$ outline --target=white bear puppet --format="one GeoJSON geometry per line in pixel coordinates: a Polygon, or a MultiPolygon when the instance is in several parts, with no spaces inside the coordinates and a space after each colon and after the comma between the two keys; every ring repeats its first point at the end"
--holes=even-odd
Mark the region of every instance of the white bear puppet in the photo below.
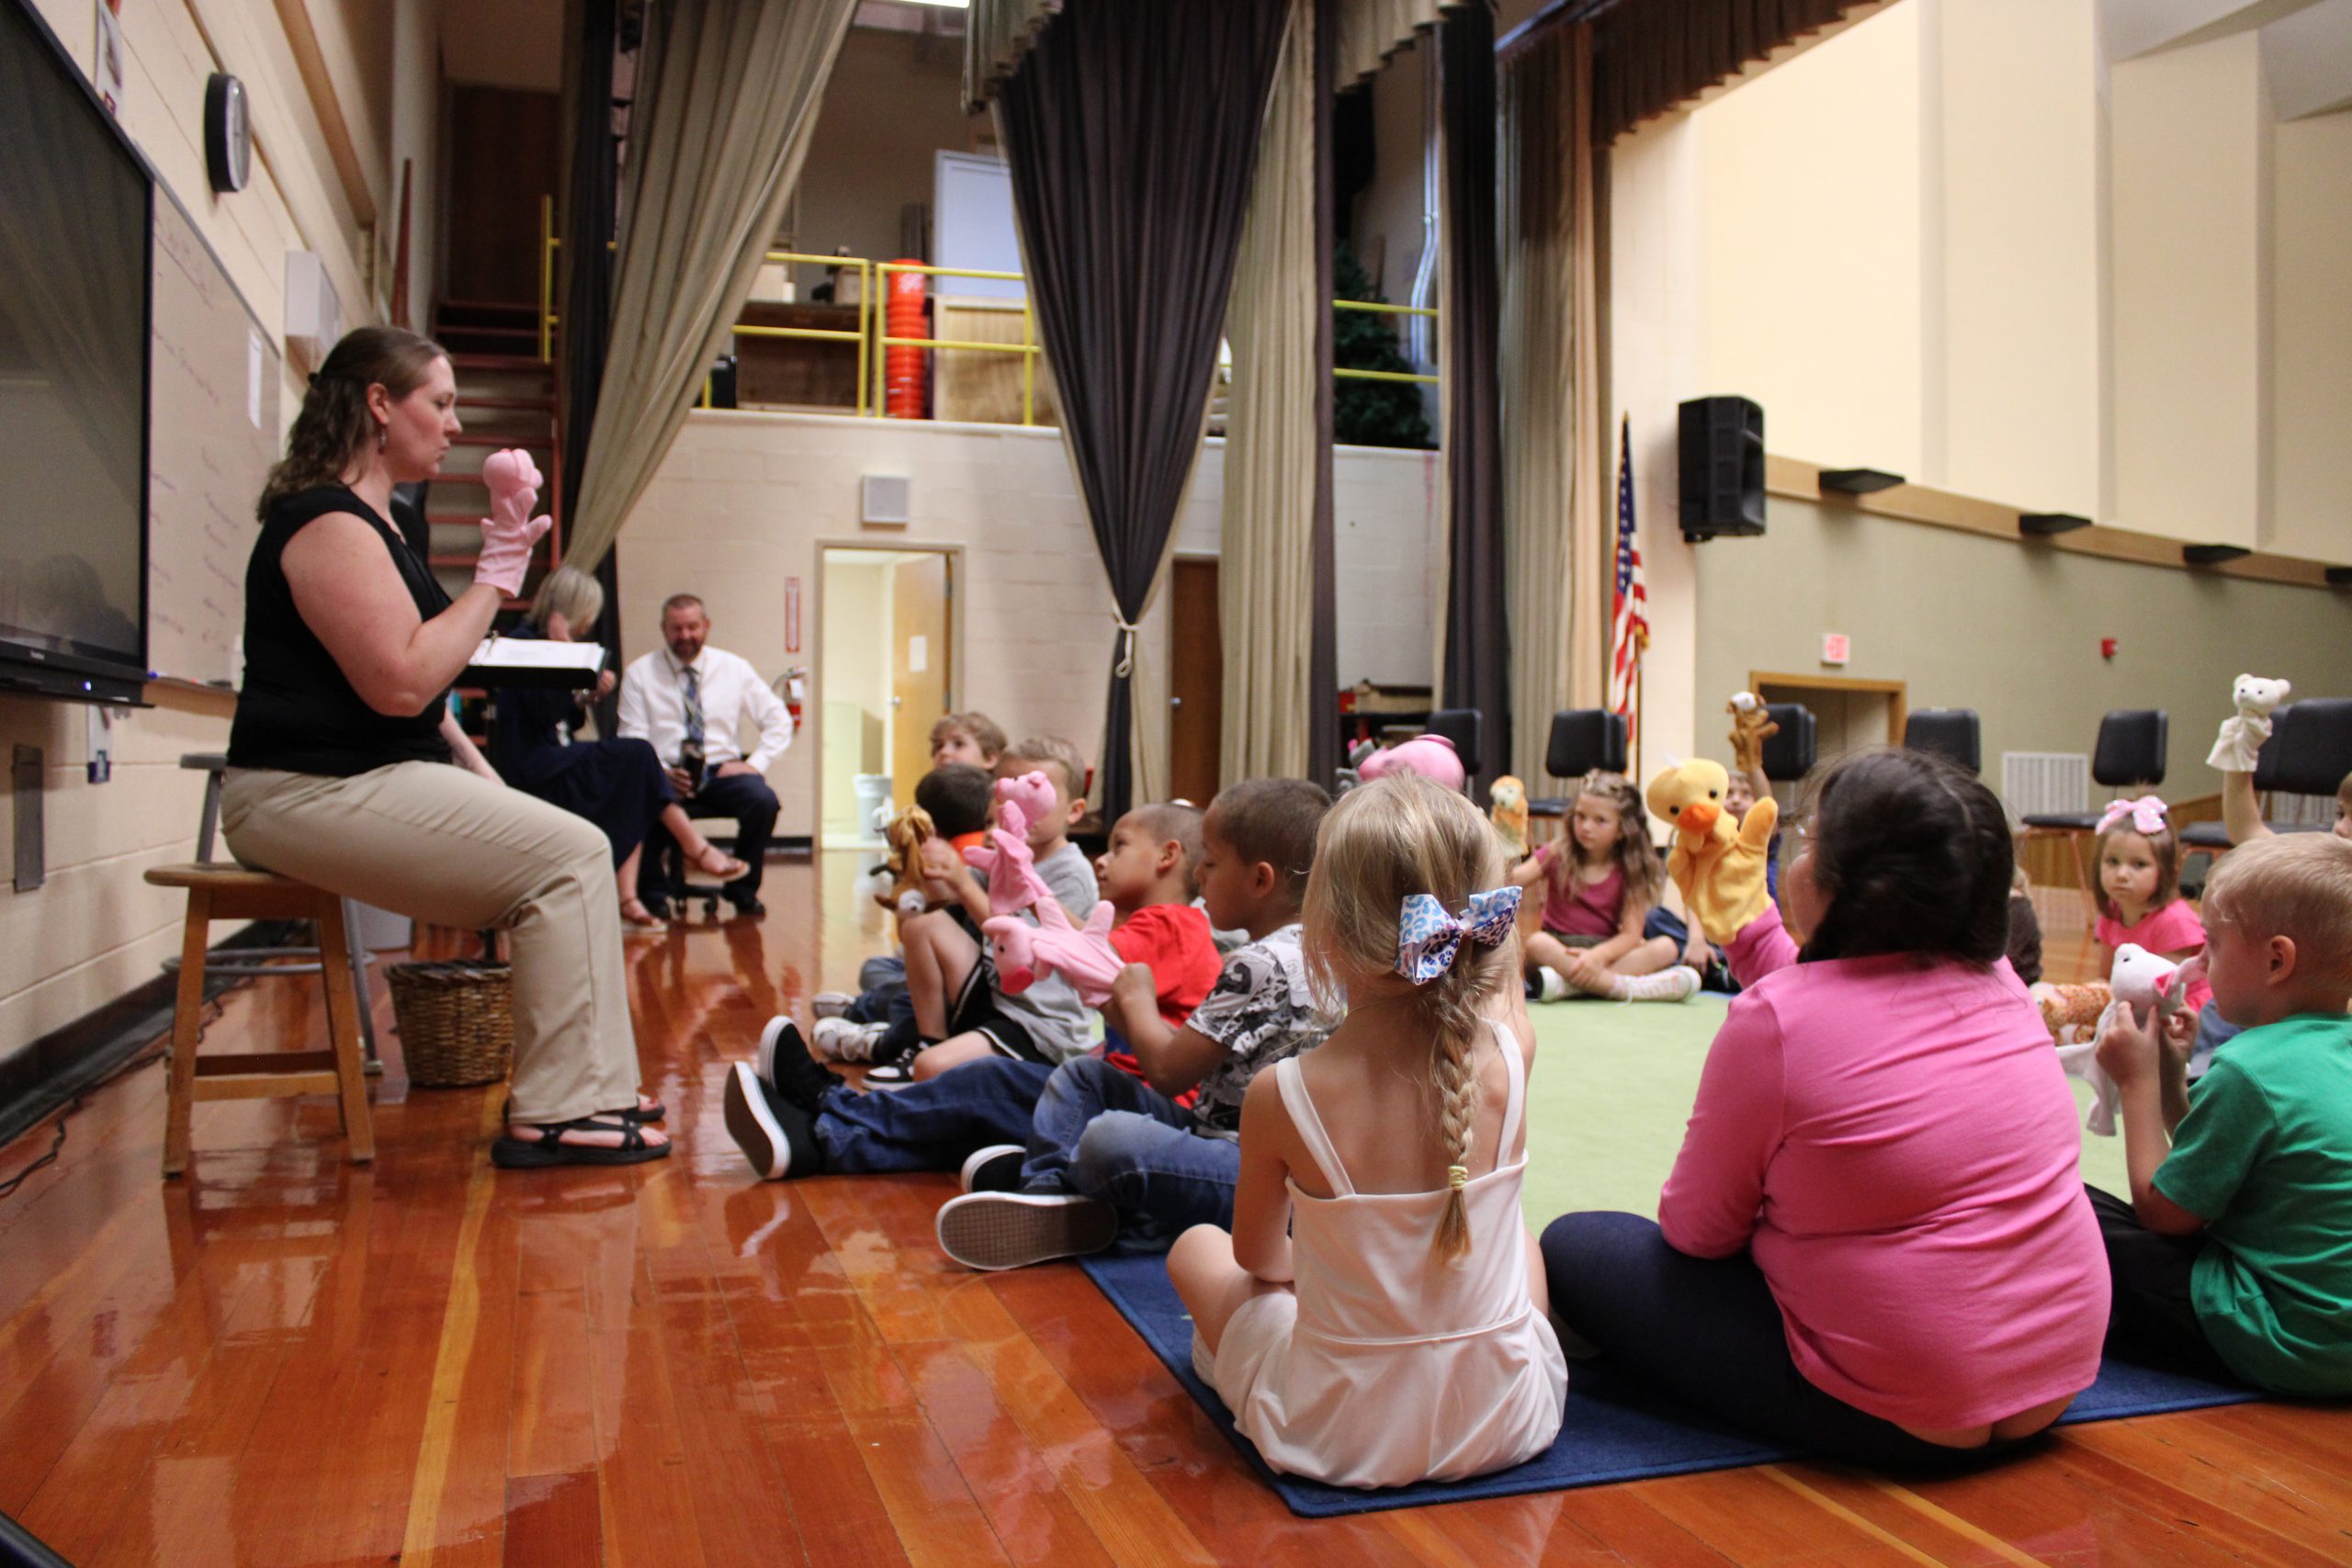
{"type": "Polygon", "coordinates": [[[2234,712],[2222,721],[2208,760],[2209,765],[2222,772],[2253,773],[2260,747],[2272,735],[2272,712],[2291,694],[2291,682],[2282,679],[2267,679],[2243,673],[2235,678],[2233,688],[2234,712]]]}
{"type": "Polygon", "coordinates": [[[2086,1119],[2086,1129],[2099,1137],[2115,1135],[2120,1097],[2117,1086],[2097,1064],[2095,1041],[2116,1009],[2130,1008],[2137,1023],[2158,1028],[2181,1007],[2180,988],[2176,982],[2179,965],[2132,942],[2118,947],[2110,973],[2109,986],[2113,999],[2091,1042],[2059,1048],[2064,1069],[2084,1078],[2094,1092],[2094,1102],[2086,1119]]]}

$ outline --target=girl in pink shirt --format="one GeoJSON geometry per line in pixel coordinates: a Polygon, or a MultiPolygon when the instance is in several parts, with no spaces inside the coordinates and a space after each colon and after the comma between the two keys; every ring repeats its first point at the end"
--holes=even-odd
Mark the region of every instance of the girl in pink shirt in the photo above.
{"type": "Polygon", "coordinates": [[[1561,1000],[1575,991],[1623,1000],[1683,1000],[1700,989],[1700,971],[1682,964],[1683,947],[1669,936],[1651,933],[1645,925],[1666,888],[1665,863],[1649,840],[1642,798],[1625,776],[1596,770],[1578,780],[1564,838],[1543,844],[1508,875],[1510,884],[1532,890],[1523,903],[1519,931],[1535,998],[1561,1000]]]}
{"type": "Polygon", "coordinates": [[[1781,880],[1792,921],[1809,936],[1801,952],[1771,906],[1729,938],[1725,953],[1743,985],[1710,1052],[1681,1152],[1660,1201],[1658,1224],[1631,1214],[1570,1213],[1548,1227],[1543,1244],[1555,1313],[1574,1335],[1691,1406],[1781,1442],[1861,1463],[1963,1463],[2046,1427],[2097,1375],[2110,1298],[2099,1235],[2079,1177],[2075,1104],[2032,1004],[2004,956],[2013,850],[1999,803],[1975,778],[1917,751],[1849,756],[1822,779],[1813,823],[1781,880]]]}
{"type": "MultiPolygon", "coordinates": [[[[2179,895],[2179,844],[2164,801],[2152,795],[2134,800],[2115,800],[2103,812],[2097,831],[2097,919],[2094,928],[2100,972],[2111,970],[2116,951],[2127,942],[2180,963],[2202,950],[2204,937],[2199,917],[2179,895]]],[[[2093,1027],[2111,998],[2106,983],[2036,986],[2031,992],[2053,1037],[2064,1043],[2068,1031],[2093,1027]]],[[[2193,1015],[2211,999],[2211,987],[2199,977],[2181,998],[2193,1015]]]]}

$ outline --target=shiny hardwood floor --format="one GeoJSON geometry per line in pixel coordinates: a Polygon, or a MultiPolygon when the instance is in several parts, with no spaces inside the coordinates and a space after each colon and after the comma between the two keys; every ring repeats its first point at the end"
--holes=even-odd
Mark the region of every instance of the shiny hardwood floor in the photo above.
{"type": "MultiPolygon", "coordinates": [[[[379,1086],[376,1166],[347,1167],[327,1100],[201,1106],[191,1175],[159,1182],[163,1075],[152,1066],[112,1084],[75,1115],[60,1160],[0,1205],[0,1506],[79,1564],[402,1564],[1162,1563],[2123,1564],[2352,1562],[2352,1413],[2263,1405],[2071,1428],[2032,1459],[1971,1479],[1912,1484],[1799,1464],[1311,1523],[1291,1517],[1083,1277],[1069,1266],[977,1277],[944,1263],[930,1225],[952,1177],[751,1182],[719,1124],[718,1077],[771,1012],[849,979],[883,933],[851,891],[844,856],[773,870],[765,921],[692,928],[629,950],[647,1082],[671,1105],[681,1153],[634,1170],[492,1174],[484,1154],[500,1097],[491,1090],[408,1092],[396,1066],[379,1086]]],[[[230,996],[212,1036],[229,1044],[324,1031],[305,983],[285,980],[230,996]]],[[[2047,899],[2052,978],[2072,977],[2088,955],[2080,920],[2064,894],[2047,899]]],[[[50,1146],[47,1124],[0,1154],[1,1181],[50,1146]]]]}

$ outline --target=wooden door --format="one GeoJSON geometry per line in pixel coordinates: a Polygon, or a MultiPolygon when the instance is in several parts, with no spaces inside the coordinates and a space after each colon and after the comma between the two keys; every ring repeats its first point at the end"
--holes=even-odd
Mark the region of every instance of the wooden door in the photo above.
{"type": "Polygon", "coordinates": [[[466,85],[453,87],[449,102],[448,181],[445,226],[447,265],[441,292],[447,300],[536,304],[538,297],[541,197],[560,195],[560,101],[555,94],[466,85]]]}
{"type": "Polygon", "coordinates": [[[930,769],[929,734],[935,720],[947,710],[950,678],[950,592],[948,558],[943,552],[903,555],[891,568],[890,701],[892,705],[890,760],[894,798],[902,804],[911,801],[914,784],[930,769]]]}
{"type": "Polygon", "coordinates": [[[1172,563],[1170,746],[1172,795],[1205,807],[1218,789],[1221,767],[1222,659],[1217,559],[1178,558],[1172,563]]]}

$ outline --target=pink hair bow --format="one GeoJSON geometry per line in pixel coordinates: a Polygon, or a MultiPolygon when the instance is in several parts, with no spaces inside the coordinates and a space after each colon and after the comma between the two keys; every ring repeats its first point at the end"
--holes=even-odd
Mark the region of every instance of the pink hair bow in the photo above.
{"type": "Polygon", "coordinates": [[[2160,797],[2149,794],[2135,800],[2116,799],[2106,807],[2098,821],[2097,831],[2102,835],[2128,815],[2135,830],[2143,835],[2152,835],[2164,830],[2167,824],[2167,807],[2160,797]]]}

